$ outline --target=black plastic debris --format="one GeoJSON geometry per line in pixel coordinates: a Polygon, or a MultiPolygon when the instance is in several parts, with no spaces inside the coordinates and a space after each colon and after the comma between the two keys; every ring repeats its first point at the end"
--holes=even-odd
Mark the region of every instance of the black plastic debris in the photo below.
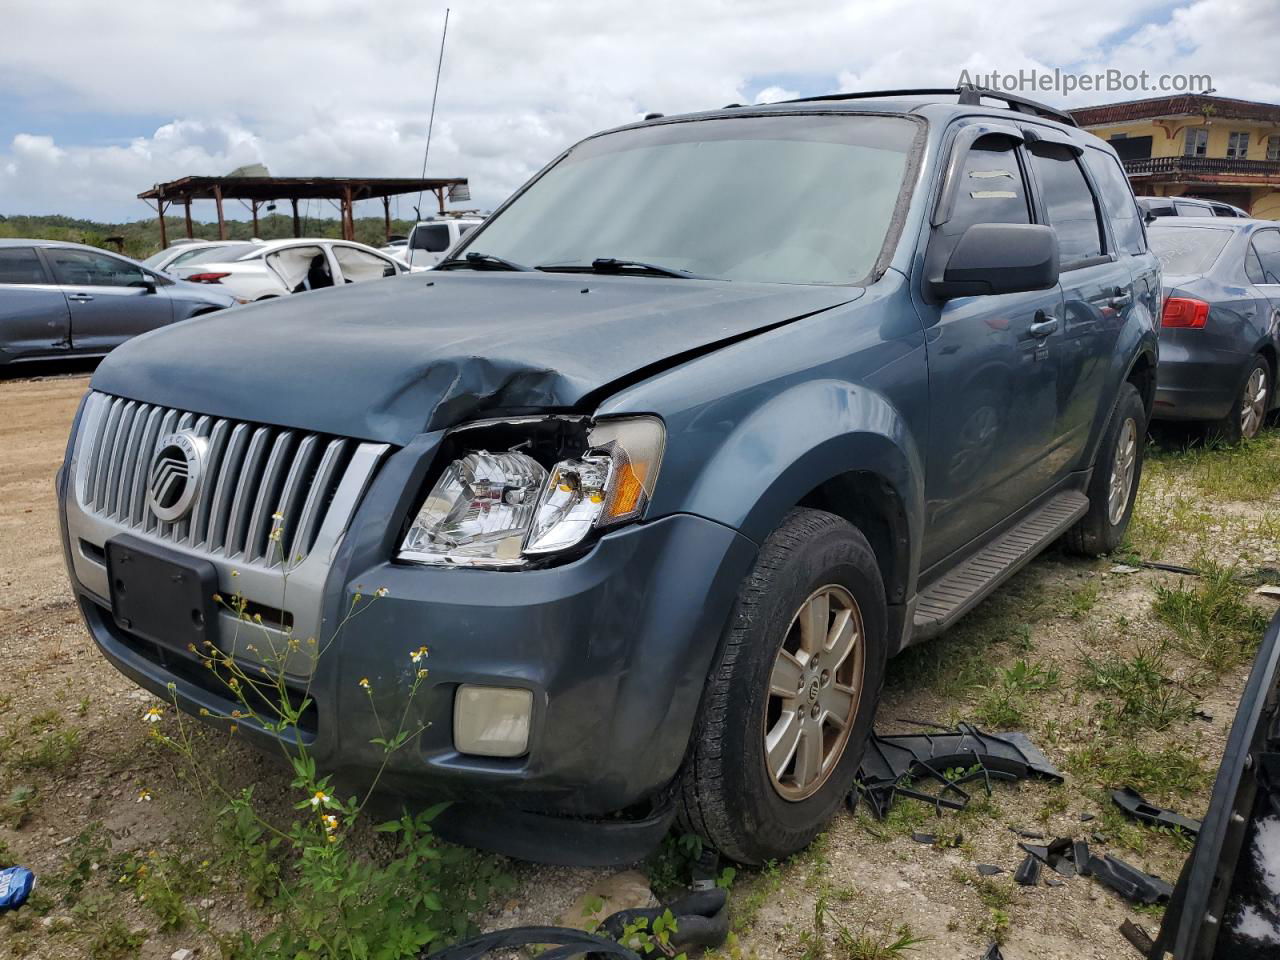
{"type": "Polygon", "coordinates": [[[1028,853],[1014,874],[1014,881],[1020,885],[1029,886],[1034,886],[1038,884],[1041,875],[1043,862],[1032,853],[1028,853]]]}
{"type": "Polygon", "coordinates": [[[1090,871],[1089,866],[1091,856],[1088,844],[1085,840],[1081,839],[1073,840],[1072,858],[1079,876],[1089,876],[1090,871]]]}
{"type": "Polygon", "coordinates": [[[912,832],[911,839],[916,842],[923,844],[932,845],[937,842],[937,838],[935,835],[916,832],[912,832]]]}
{"type": "Polygon", "coordinates": [[[696,891],[667,904],[656,907],[622,910],[611,915],[600,923],[600,932],[617,940],[623,939],[627,927],[633,927],[640,920],[646,920],[649,930],[655,920],[669,910],[677,922],[671,933],[669,944],[673,955],[697,953],[723,945],[729,934],[728,891],[720,887],[710,890],[696,891]]]}
{"type": "Polygon", "coordinates": [[[1085,822],[1089,822],[1095,819],[1095,815],[1091,813],[1085,812],[1079,813],[1079,821],[1083,823],[1085,822]]]}
{"type": "Polygon", "coordinates": [[[1133,819],[1155,826],[1179,830],[1194,838],[1199,834],[1202,822],[1147,802],[1141,795],[1131,788],[1126,788],[1112,791],[1111,799],[1120,809],[1133,819]]]}
{"type": "Polygon", "coordinates": [[[1005,869],[999,866],[990,864],[978,864],[976,869],[980,875],[988,877],[993,876],[1007,872],[1005,869]]]}
{"type": "Polygon", "coordinates": [[[1131,920],[1126,919],[1120,926],[1119,931],[1136,950],[1144,956],[1148,956],[1154,947],[1152,939],[1146,931],[1131,920]]]}
{"type": "Polygon", "coordinates": [[[881,820],[898,797],[908,797],[934,805],[936,811],[963,809],[972,798],[962,785],[979,781],[989,795],[993,781],[1013,781],[1033,776],[1054,782],[1063,783],[1063,776],[1031,742],[1025,733],[988,734],[971,725],[961,723],[955,731],[906,735],[881,736],[873,734],[864,753],[854,787],[848,798],[849,808],[856,808],[859,798],[865,798],[873,816],[881,820]],[[931,793],[924,788],[931,785],[937,788],[931,793]]]}
{"type": "Polygon", "coordinates": [[[992,942],[980,960],[1004,960],[1004,956],[998,943],[992,942]]]}
{"type": "Polygon", "coordinates": [[[539,954],[540,960],[566,960],[588,954],[596,958],[613,957],[619,960],[641,960],[638,954],[619,943],[627,928],[643,918],[651,923],[669,909],[676,920],[668,945],[672,954],[697,954],[723,945],[729,933],[728,891],[718,888],[697,891],[659,907],[618,911],[601,922],[599,934],[591,934],[578,929],[550,926],[516,927],[485,934],[430,953],[420,953],[420,960],[475,960],[495,951],[509,951],[526,946],[549,945],[553,947],[539,954]]]}
{"type": "Polygon", "coordinates": [[[1089,861],[1089,871],[1099,881],[1131,902],[1147,905],[1167,903],[1172,893],[1172,887],[1164,881],[1110,855],[1099,857],[1093,855],[1089,861]]]}

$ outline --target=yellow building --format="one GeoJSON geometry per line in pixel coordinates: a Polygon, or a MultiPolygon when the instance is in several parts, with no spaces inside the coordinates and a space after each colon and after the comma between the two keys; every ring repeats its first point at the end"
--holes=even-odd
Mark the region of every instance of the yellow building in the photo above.
{"type": "Polygon", "coordinates": [[[1078,124],[1111,144],[1122,159],[1136,194],[1143,196],[1191,196],[1222,201],[1241,207],[1257,218],[1280,220],[1280,105],[1205,95],[1180,95],[1081,108],[1070,111],[1078,124]]]}

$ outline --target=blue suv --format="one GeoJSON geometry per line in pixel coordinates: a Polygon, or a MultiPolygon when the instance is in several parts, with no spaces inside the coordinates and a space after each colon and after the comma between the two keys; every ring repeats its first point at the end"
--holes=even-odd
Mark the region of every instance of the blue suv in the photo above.
{"type": "MultiPolygon", "coordinates": [[[[875,715],[888,657],[942,632],[1051,542],[1094,556],[1119,545],[1131,516],[1155,385],[1161,276],[1133,196],[1112,148],[1046,106],[969,89],[836,96],[646,120],[588,138],[554,159],[433,271],[204,317],[129,341],[99,367],[78,417],[59,482],[70,576],[90,632],[109,661],[138,683],[192,712],[226,717],[236,705],[187,649],[204,638],[253,669],[261,655],[224,611],[204,618],[184,583],[238,595],[280,639],[321,636],[342,620],[358,591],[387,588],[314,665],[294,664],[288,681],[311,698],[299,732],[323,766],[359,778],[383,762],[374,713],[397,717],[407,701],[410,649],[430,646],[430,675],[410,708],[409,726],[426,728],[413,748],[395,754],[382,782],[400,792],[456,799],[447,824],[455,837],[549,859],[625,860],[655,841],[676,818],[733,859],[754,864],[793,853],[813,839],[847,794],[875,715]]],[[[274,731],[241,726],[258,745],[273,746],[274,731]]]]}

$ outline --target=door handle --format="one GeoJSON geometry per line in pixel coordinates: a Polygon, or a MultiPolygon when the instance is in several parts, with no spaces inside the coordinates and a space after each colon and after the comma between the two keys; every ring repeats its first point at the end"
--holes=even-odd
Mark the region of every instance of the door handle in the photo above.
{"type": "Polygon", "coordinates": [[[1117,308],[1129,305],[1133,302],[1133,296],[1132,291],[1121,287],[1116,287],[1113,292],[1107,304],[1113,308],[1117,308]]]}
{"type": "Polygon", "coordinates": [[[1028,332],[1032,337],[1041,338],[1047,337],[1056,331],[1059,326],[1059,319],[1056,317],[1047,317],[1042,311],[1038,311],[1035,315],[1036,319],[1028,328],[1028,332]]]}
{"type": "Polygon", "coordinates": [[[87,302],[91,301],[95,298],[91,295],[83,293],[74,293],[66,295],[68,300],[76,302],[87,302]]]}

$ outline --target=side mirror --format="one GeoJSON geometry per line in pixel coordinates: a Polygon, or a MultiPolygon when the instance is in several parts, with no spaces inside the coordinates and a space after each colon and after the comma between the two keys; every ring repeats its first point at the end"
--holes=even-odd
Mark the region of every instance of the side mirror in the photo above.
{"type": "Polygon", "coordinates": [[[972,225],[964,233],[949,258],[941,280],[929,280],[929,292],[939,301],[965,296],[1001,294],[1049,289],[1057,283],[1059,275],[1059,259],[1057,237],[1049,226],[1035,224],[986,223],[972,225]]]}

